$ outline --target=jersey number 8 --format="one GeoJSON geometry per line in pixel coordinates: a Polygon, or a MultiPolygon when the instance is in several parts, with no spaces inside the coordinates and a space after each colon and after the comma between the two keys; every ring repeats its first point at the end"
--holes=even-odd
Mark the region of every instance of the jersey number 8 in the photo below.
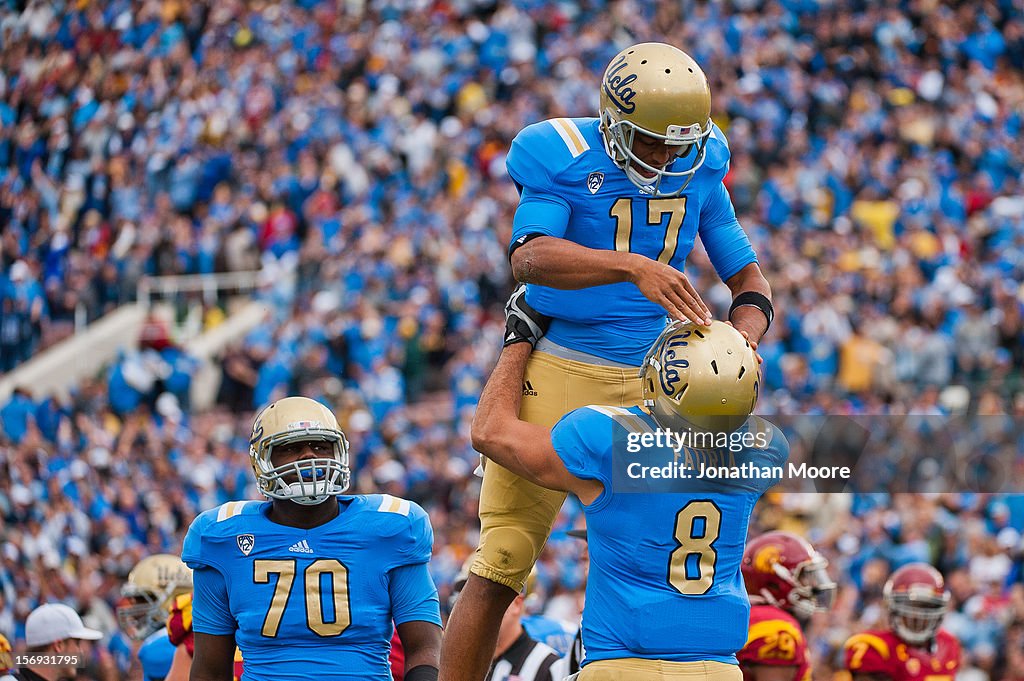
{"type": "MultiPolygon", "coordinates": [[[[306,622],[309,629],[322,638],[340,635],[352,623],[348,594],[348,572],[346,567],[336,559],[319,559],[309,565],[304,571],[304,583],[306,622]],[[321,584],[325,575],[330,579],[329,593],[333,602],[334,618],[329,622],[325,621],[321,584]]],[[[272,574],[278,575],[272,599],[262,627],[262,636],[272,638],[277,636],[285,610],[290,600],[292,588],[297,569],[296,560],[254,560],[254,582],[258,584],[268,584],[272,574]]]]}
{"type": "Polygon", "coordinates": [[[675,527],[675,537],[678,547],[670,555],[668,570],[668,583],[683,595],[697,596],[707,593],[713,585],[717,555],[713,545],[719,536],[721,520],[721,511],[711,500],[693,500],[677,513],[675,527]]]}

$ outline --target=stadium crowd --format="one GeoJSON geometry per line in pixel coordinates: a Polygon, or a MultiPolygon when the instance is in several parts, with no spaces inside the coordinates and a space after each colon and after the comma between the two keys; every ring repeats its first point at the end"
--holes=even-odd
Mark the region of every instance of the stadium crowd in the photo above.
{"type": "MultiPolygon", "coordinates": [[[[502,161],[517,130],[544,117],[595,114],[600,71],[622,44],[661,39],[690,51],[711,78],[715,119],[729,135],[733,161],[727,184],[773,290],[778,317],[759,351],[765,359],[762,414],[1024,414],[1024,141],[1024,13],[1019,2],[740,0],[719,3],[559,2],[182,2],[178,0],[30,1],[0,4],[0,373],[71,332],[77,312],[92,320],[133,298],[141,276],[260,269],[271,316],[225,355],[216,410],[192,414],[187,397],[193,363],[171,340],[152,344],[66,395],[32,395],[28,385],[0,407],[1,631],[18,636],[28,611],[48,598],[74,604],[98,629],[116,630],[110,607],[127,569],[149,551],[176,550],[196,512],[254,492],[246,452],[252,409],[290,392],[320,397],[335,405],[351,443],[358,490],[387,492],[415,499],[429,510],[436,532],[434,572],[442,597],[476,540],[476,457],[467,438],[472,409],[500,343],[500,306],[511,284],[505,253],[517,196],[502,161]]],[[[944,570],[955,599],[947,624],[964,640],[974,680],[1024,679],[1023,498],[937,491],[906,496],[775,494],[761,504],[756,528],[798,528],[828,557],[842,589],[836,613],[815,623],[817,678],[827,678],[844,637],[878,619],[881,588],[890,568],[921,558],[944,570]]],[[[578,617],[584,574],[578,542],[563,537],[579,514],[569,503],[540,566],[541,606],[564,620],[578,617]]],[[[730,296],[698,251],[686,273],[720,316],[730,296]]]]}

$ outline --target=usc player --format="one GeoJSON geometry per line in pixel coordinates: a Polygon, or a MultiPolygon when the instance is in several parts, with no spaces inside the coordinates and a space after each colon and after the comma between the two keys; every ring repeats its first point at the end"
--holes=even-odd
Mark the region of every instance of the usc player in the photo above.
{"type": "Polygon", "coordinates": [[[806,540],[790,532],[772,531],[749,542],[744,553],[741,569],[751,605],[750,623],[747,644],[737,656],[745,681],[811,681],[811,669],[803,626],[814,612],[830,608],[837,588],[826,573],[827,562],[806,540]]]}
{"type": "Polygon", "coordinates": [[[845,666],[855,681],[952,681],[959,670],[961,658],[960,644],[954,635],[939,628],[951,601],[940,572],[926,563],[912,563],[895,571],[885,585],[882,595],[888,612],[889,629],[869,631],[851,636],[844,645],[845,666]]]}

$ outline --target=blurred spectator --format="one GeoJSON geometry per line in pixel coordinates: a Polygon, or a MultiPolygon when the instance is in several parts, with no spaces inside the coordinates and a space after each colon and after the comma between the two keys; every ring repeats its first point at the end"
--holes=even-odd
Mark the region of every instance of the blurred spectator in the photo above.
{"type": "MultiPolygon", "coordinates": [[[[52,0],[2,5],[0,24],[0,373],[70,333],[79,315],[89,321],[133,299],[142,276],[259,269],[268,319],[220,358],[221,380],[213,412],[194,414],[188,400],[195,366],[167,328],[65,397],[16,394],[0,410],[0,517],[0,633],[50,597],[74,601],[73,575],[89,573],[99,599],[110,603],[120,579],[145,551],[175,550],[196,511],[253,493],[242,430],[252,410],[285,391],[316,395],[335,404],[351,441],[358,491],[395,490],[425,505],[434,520],[437,582],[448,583],[476,541],[477,457],[467,440],[472,409],[500,342],[501,304],[510,285],[506,251],[517,195],[502,166],[514,132],[548,116],[595,115],[601,67],[626,43],[663,39],[690,51],[712,79],[715,118],[729,136],[733,159],[726,181],[773,289],[778,318],[761,349],[766,359],[763,413],[945,414],[948,384],[969,386],[965,412],[1024,417],[1024,146],[1024,21],[1013,2],[966,3],[751,0],[718,3],[558,2],[367,3],[302,0],[281,3],[52,0]]],[[[845,587],[835,621],[814,631],[816,677],[827,677],[844,636],[879,619],[879,590],[891,567],[924,556],[942,566],[956,595],[952,620],[977,633],[969,646],[972,669],[992,680],[1022,678],[1023,558],[1004,530],[1024,527],[1024,495],[1005,498],[1006,514],[990,511],[986,494],[784,496],[762,503],[753,532],[787,523],[811,533],[845,587]]],[[[556,531],[542,562],[551,607],[576,609],[580,590],[579,552],[556,531]]],[[[722,316],[729,305],[698,246],[686,273],[722,316]]],[[[212,325],[228,311],[191,301],[212,325]]],[[[572,526],[579,509],[570,501],[558,527],[572,526]]]]}

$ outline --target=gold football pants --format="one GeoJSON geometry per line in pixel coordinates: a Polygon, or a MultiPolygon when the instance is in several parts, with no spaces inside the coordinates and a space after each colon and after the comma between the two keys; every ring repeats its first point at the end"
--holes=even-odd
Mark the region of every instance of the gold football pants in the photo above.
{"type": "Polygon", "coordinates": [[[741,681],[743,676],[739,666],[712,661],[690,662],[674,662],[633,658],[597,661],[586,665],[581,671],[568,678],[572,681],[741,681]]]}
{"type": "MultiPolygon", "coordinates": [[[[548,490],[532,484],[489,460],[485,465],[479,505],[481,539],[470,572],[520,592],[549,535],[555,519],[566,497],[565,492],[548,490]]],[[[568,412],[587,405],[635,406],[641,403],[641,385],[637,369],[600,366],[562,358],[536,350],[529,359],[525,373],[520,417],[529,422],[551,428],[568,412]]]]}

